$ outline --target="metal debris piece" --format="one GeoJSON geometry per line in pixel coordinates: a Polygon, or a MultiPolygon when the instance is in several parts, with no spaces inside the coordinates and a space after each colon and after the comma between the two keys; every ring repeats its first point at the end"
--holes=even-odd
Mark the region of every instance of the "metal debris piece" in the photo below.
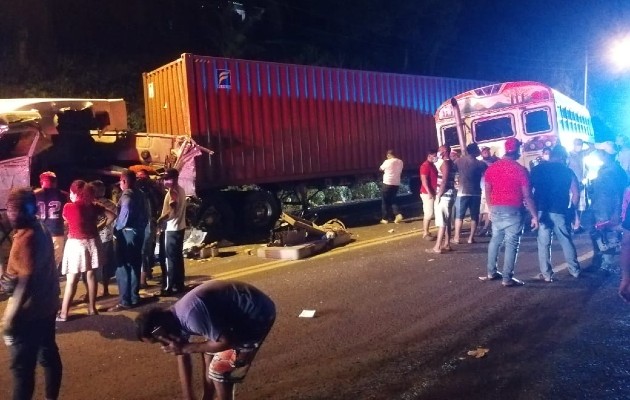
{"type": "Polygon", "coordinates": [[[478,347],[477,349],[468,351],[467,354],[476,358],[481,358],[485,356],[490,350],[486,348],[484,348],[478,347]]]}

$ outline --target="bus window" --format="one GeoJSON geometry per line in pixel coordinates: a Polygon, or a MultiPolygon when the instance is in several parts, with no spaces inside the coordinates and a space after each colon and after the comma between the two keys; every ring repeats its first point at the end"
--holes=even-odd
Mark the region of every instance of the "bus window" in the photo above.
{"type": "Polygon", "coordinates": [[[551,126],[549,114],[549,110],[545,108],[546,109],[530,110],[524,112],[525,128],[525,134],[538,134],[551,131],[551,126]]]}
{"type": "Polygon", "coordinates": [[[443,128],[443,134],[444,144],[450,146],[450,147],[457,146],[459,145],[459,141],[457,133],[457,129],[456,126],[451,126],[443,128]]]}
{"type": "Polygon", "coordinates": [[[514,136],[514,131],[511,116],[507,115],[502,117],[491,119],[473,121],[473,130],[476,143],[477,142],[489,141],[514,136]]]}

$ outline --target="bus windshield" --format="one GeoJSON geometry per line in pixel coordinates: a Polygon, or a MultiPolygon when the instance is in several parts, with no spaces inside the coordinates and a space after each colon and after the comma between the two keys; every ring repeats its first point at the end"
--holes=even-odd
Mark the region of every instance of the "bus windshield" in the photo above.
{"type": "Polygon", "coordinates": [[[482,142],[510,137],[514,136],[513,123],[512,119],[510,115],[505,115],[507,116],[484,120],[474,121],[473,126],[474,136],[476,142],[482,142]]]}

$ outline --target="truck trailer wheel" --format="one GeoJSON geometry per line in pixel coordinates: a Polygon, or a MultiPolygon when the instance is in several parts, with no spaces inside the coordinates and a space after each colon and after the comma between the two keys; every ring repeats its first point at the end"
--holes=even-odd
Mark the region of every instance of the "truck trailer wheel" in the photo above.
{"type": "Polygon", "coordinates": [[[253,191],[248,193],[244,201],[242,220],[244,227],[259,230],[271,228],[277,220],[281,211],[280,203],[276,196],[270,192],[266,191],[253,191]]]}
{"type": "Polygon", "coordinates": [[[223,196],[219,194],[214,194],[204,198],[201,208],[200,217],[197,221],[197,227],[207,233],[207,241],[211,241],[229,238],[234,234],[235,226],[235,219],[233,210],[223,196]]]}

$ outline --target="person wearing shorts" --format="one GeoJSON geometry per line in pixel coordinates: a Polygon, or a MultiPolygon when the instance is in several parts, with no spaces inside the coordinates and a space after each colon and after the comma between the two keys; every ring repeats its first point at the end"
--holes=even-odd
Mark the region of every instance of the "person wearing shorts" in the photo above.
{"type": "Polygon", "coordinates": [[[419,172],[421,179],[420,195],[423,209],[423,239],[428,240],[435,240],[435,237],[432,236],[429,231],[430,223],[434,215],[435,204],[435,197],[437,190],[438,170],[434,163],[437,157],[437,150],[432,149],[427,152],[427,159],[420,165],[419,172]]]}
{"type": "Polygon", "coordinates": [[[211,281],[198,286],[186,294],[169,309],[155,308],[142,312],[135,320],[137,337],[142,341],[150,343],[161,343],[163,351],[177,356],[180,381],[184,398],[193,398],[191,354],[198,353],[202,355],[204,372],[203,398],[215,398],[221,400],[232,400],[234,384],[242,382],[246,375],[257,352],[274,324],[276,315],[274,302],[265,294],[254,286],[245,283],[233,281],[211,281]],[[191,336],[202,337],[204,341],[190,341],[191,336]]]}
{"type": "Polygon", "coordinates": [[[444,251],[450,251],[450,236],[451,224],[450,211],[452,207],[456,193],[455,186],[455,166],[452,160],[450,160],[450,147],[447,145],[443,145],[438,148],[438,157],[442,160],[438,172],[438,186],[436,194],[435,207],[435,223],[438,228],[436,243],[433,247],[425,250],[428,253],[440,254],[444,251]]]}
{"type": "Polygon", "coordinates": [[[467,241],[470,244],[474,242],[474,236],[479,219],[481,200],[481,179],[487,167],[486,163],[477,159],[481,153],[477,143],[471,143],[466,147],[467,155],[456,160],[455,164],[459,173],[459,188],[455,202],[455,231],[452,243],[460,244],[460,234],[466,212],[470,213],[471,220],[470,225],[470,232],[467,241]]]}

